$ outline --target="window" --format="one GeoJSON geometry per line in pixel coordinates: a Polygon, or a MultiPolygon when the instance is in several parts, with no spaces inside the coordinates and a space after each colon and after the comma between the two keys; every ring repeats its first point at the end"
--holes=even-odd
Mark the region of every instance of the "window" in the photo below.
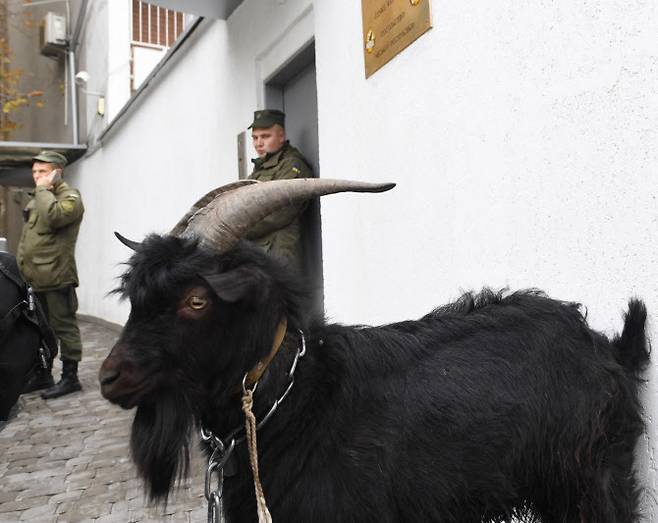
{"type": "Polygon", "coordinates": [[[131,57],[131,91],[134,92],[162,58],[167,50],[181,34],[185,30],[187,18],[184,13],[168,9],[137,0],[132,0],[131,57]]]}
{"type": "Polygon", "coordinates": [[[185,22],[185,18],[183,13],[153,5],[137,0],[132,0],[132,43],[150,45],[161,47],[170,47],[173,43],[184,30],[185,22]]]}

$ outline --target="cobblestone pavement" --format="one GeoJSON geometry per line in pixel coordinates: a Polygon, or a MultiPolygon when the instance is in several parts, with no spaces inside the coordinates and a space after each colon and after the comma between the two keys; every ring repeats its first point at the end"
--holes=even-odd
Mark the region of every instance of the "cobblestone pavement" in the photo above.
{"type": "MultiPolygon", "coordinates": [[[[198,454],[193,456],[191,471],[196,475],[182,485],[166,507],[148,507],[143,495],[142,484],[129,457],[129,436],[134,410],[125,411],[104,400],[100,394],[97,378],[99,367],[117,336],[116,332],[90,322],[80,322],[84,349],[79,373],[83,391],[44,402],[36,392],[21,396],[18,415],[0,431],[0,522],[97,522],[101,523],[154,522],[206,522],[206,507],[203,495],[203,464],[198,454]]],[[[60,368],[57,360],[54,375],[59,380],[60,368]]]]}

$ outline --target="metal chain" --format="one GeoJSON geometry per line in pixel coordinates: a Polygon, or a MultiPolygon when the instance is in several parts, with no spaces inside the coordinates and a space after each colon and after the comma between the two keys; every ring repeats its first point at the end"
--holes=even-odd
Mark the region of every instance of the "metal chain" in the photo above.
{"type": "Polygon", "coordinates": [[[233,440],[227,449],[222,441],[211,433],[205,431],[202,427],[201,432],[201,436],[204,441],[208,441],[213,451],[209,459],[205,477],[205,496],[208,503],[208,523],[220,523],[223,516],[223,482],[224,478],[223,469],[231,454],[235,445],[235,440],[233,440]],[[215,490],[211,486],[214,474],[217,480],[215,490]]]}
{"type": "MultiPolygon", "coordinates": [[[[223,516],[223,496],[224,468],[236,445],[242,443],[245,439],[246,435],[236,438],[240,431],[244,431],[244,427],[240,426],[229,433],[227,437],[222,439],[216,436],[209,430],[201,427],[200,432],[202,440],[208,443],[212,451],[208,463],[205,476],[205,496],[208,503],[208,523],[221,523],[223,516]],[[216,488],[212,489],[213,476],[216,476],[216,488]]],[[[306,355],[306,341],[303,331],[299,330],[301,342],[288,373],[289,383],[282,395],[276,400],[268,412],[256,426],[256,430],[261,429],[282,403],[292,388],[294,381],[294,375],[299,360],[306,355]]],[[[242,382],[243,392],[246,388],[245,384],[247,376],[246,372],[242,382]]],[[[258,383],[257,381],[251,391],[255,393],[258,383]]]]}

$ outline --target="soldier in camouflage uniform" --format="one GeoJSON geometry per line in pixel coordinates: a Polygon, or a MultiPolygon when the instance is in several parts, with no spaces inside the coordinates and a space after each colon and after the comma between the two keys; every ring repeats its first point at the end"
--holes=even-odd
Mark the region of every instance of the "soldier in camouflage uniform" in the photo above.
{"type": "MultiPolygon", "coordinates": [[[[280,110],[255,110],[253,123],[251,124],[253,145],[259,157],[252,160],[255,168],[249,178],[261,181],[313,177],[313,173],[303,155],[286,140],[285,127],[285,114],[280,110]]],[[[306,207],[306,203],[291,205],[278,211],[274,212],[258,223],[247,234],[247,238],[262,247],[265,251],[281,258],[290,266],[299,271],[303,266],[300,238],[301,234],[300,216],[306,207]]]]}
{"type": "Polygon", "coordinates": [[[75,289],[79,284],[75,259],[75,246],[84,209],[79,191],[71,187],[61,179],[63,168],[67,162],[65,156],[53,151],[43,151],[34,158],[32,172],[36,187],[32,198],[25,208],[25,219],[17,255],[17,261],[23,277],[33,288],[47,313],[48,319],[60,342],[62,365],[62,376],[60,381],[55,385],[51,374],[33,376],[25,391],[47,388],[41,395],[45,400],[82,390],[77,374],[78,364],[81,359],[82,347],[76,318],[77,298],[75,289]]]}

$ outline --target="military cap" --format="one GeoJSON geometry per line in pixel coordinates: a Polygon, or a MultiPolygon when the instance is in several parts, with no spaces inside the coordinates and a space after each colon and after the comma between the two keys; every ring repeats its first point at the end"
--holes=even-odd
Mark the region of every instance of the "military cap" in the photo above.
{"type": "Polygon", "coordinates": [[[55,164],[63,167],[67,164],[67,160],[65,156],[57,152],[53,151],[49,151],[43,150],[38,155],[33,157],[32,159],[39,162],[55,164]]]}
{"type": "Polygon", "coordinates": [[[280,125],[281,127],[285,127],[284,123],[285,121],[285,113],[279,110],[271,109],[262,109],[254,112],[254,118],[253,122],[248,128],[268,128],[276,124],[280,125]]]}

